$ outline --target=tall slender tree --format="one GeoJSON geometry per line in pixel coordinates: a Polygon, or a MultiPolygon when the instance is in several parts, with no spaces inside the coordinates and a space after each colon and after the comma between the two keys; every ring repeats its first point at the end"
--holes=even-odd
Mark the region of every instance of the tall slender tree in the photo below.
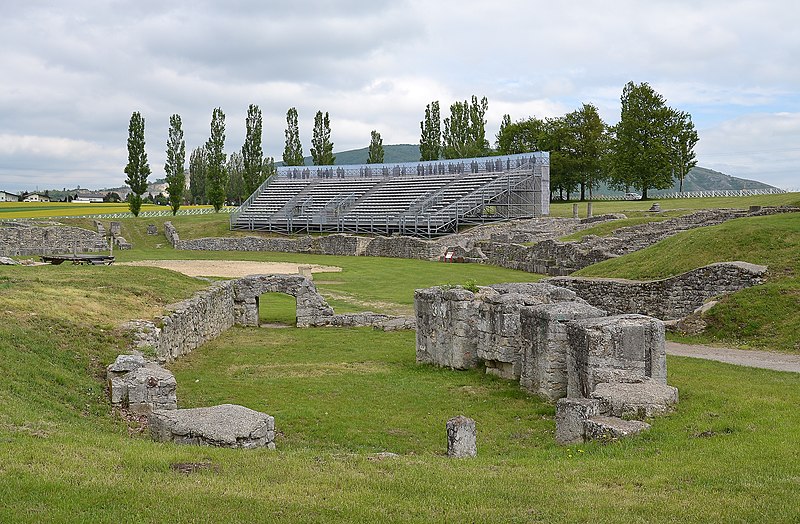
{"type": "Polygon", "coordinates": [[[207,158],[205,145],[196,148],[191,152],[189,163],[189,187],[192,203],[196,204],[205,202],[205,186],[207,170],[207,158]]]}
{"type": "Polygon", "coordinates": [[[170,118],[170,125],[167,143],[166,144],[166,153],[167,157],[165,167],[167,187],[167,191],[169,195],[169,200],[173,215],[176,215],[183,201],[186,187],[186,178],[185,167],[186,153],[184,137],[182,126],[181,117],[177,114],[173,114],[170,118]]]}
{"type": "Polygon", "coordinates": [[[245,169],[243,154],[238,152],[234,152],[229,155],[226,166],[228,182],[226,190],[226,197],[229,202],[234,202],[239,206],[247,193],[248,196],[251,192],[246,192],[245,169]]]}
{"type": "Polygon", "coordinates": [[[332,152],[333,150],[333,144],[330,140],[331,131],[330,126],[329,114],[318,111],[315,116],[311,153],[314,165],[333,165],[335,161],[335,157],[332,152]]]}
{"type": "Polygon", "coordinates": [[[671,145],[672,168],[673,174],[679,181],[679,192],[683,192],[683,183],[690,170],[697,165],[696,155],[694,151],[694,147],[700,139],[695,128],[690,114],[682,111],[673,111],[670,124],[672,129],[670,147],[671,145]]]}
{"type": "Polygon", "coordinates": [[[244,189],[248,195],[253,193],[261,184],[265,180],[264,163],[262,144],[262,114],[260,109],[257,105],[251,104],[248,109],[246,121],[246,134],[245,141],[242,147],[241,152],[243,171],[242,175],[244,184],[244,189]]]}
{"type": "Polygon", "coordinates": [[[219,212],[225,201],[227,182],[226,159],[226,155],[224,151],[225,133],[225,116],[221,108],[215,108],[212,115],[211,126],[211,134],[206,146],[207,161],[208,163],[206,179],[206,196],[209,203],[214,207],[215,212],[219,212]]]}
{"type": "Polygon", "coordinates": [[[505,155],[544,150],[542,143],[545,135],[545,121],[534,117],[512,123],[509,115],[505,115],[499,131],[496,137],[496,141],[497,151],[501,154],[505,155]]]}
{"type": "Polygon", "coordinates": [[[373,164],[380,164],[384,162],[384,149],[380,133],[375,130],[371,131],[371,139],[369,147],[367,163],[373,164]]]}
{"type": "Polygon", "coordinates": [[[456,102],[450,106],[450,116],[444,119],[444,131],[442,137],[444,158],[451,159],[487,156],[489,149],[489,144],[485,137],[485,114],[488,109],[488,101],[485,96],[479,101],[474,94],[470,101],[456,102]]]}
{"type": "Polygon", "coordinates": [[[298,116],[296,108],[292,107],[287,112],[287,127],[285,131],[285,147],[283,155],[283,161],[286,166],[300,166],[304,165],[304,159],[299,135],[298,116]]]}
{"type": "Polygon", "coordinates": [[[147,191],[147,179],[151,171],[147,159],[147,154],[145,150],[145,121],[139,112],[133,112],[129,124],[129,136],[127,141],[128,157],[128,162],[124,170],[127,176],[126,183],[131,189],[129,204],[130,211],[138,218],[142,203],[142,195],[147,191]]]}
{"type": "Polygon", "coordinates": [[[439,160],[441,153],[441,128],[440,107],[438,101],[434,101],[429,104],[426,107],[424,120],[420,122],[421,133],[420,144],[420,149],[421,161],[439,160]]]}

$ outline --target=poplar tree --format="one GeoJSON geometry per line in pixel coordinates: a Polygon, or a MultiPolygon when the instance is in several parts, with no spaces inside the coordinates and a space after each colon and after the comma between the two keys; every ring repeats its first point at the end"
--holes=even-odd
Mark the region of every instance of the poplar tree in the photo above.
{"type": "Polygon", "coordinates": [[[245,165],[243,155],[238,152],[234,152],[228,156],[226,167],[228,182],[226,190],[227,201],[234,202],[240,204],[244,197],[245,193],[248,195],[253,192],[246,192],[245,169],[245,165]]]}
{"type": "Polygon", "coordinates": [[[189,170],[190,178],[189,187],[192,200],[194,204],[205,202],[205,185],[207,169],[207,158],[205,146],[199,146],[192,151],[189,162],[189,170]]]}
{"type": "Polygon", "coordinates": [[[170,116],[170,125],[167,143],[166,144],[166,153],[167,157],[165,167],[166,179],[170,205],[174,216],[175,216],[183,201],[186,185],[185,160],[186,154],[184,136],[182,126],[181,117],[177,114],[170,116]]]}
{"type": "Polygon", "coordinates": [[[242,171],[242,177],[244,184],[244,190],[248,195],[253,193],[261,184],[265,179],[263,151],[262,148],[262,114],[260,109],[257,105],[251,104],[248,109],[246,121],[246,134],[245,141],[241,149],[242,171]]]}
{"type": "Polygon", "coordinates": [[[372,164],[382,164],[384,161],[384,149],[381,136],[375,129],[371,133],[371,139],[369,147],[367,163],[372,164]]]}
{"type": "Polygon", "coordinates": [[[442,135],[442,148],[444,158],[451,159],[487,156],[489,149],[489,144],[485,137],[485,114],[488,109],[488,101],[485,96],[479,101],[474,94],[470,101],[456,102],[450,106],[450,116],[444,119],[444,131],[442,135]]]}
{"type": "Polygon", "coordinates": [[[134,112],[131,117],[129,125],[129,135],[127,143],[128,155],[128,162],[124,170],[127,176],[126,183],[131,189],[131,193],[129,201],[129,209],[137,218],[142,204],[142,195],[147,191],[147,179],[151,171],[147,159],[145,148],[145,121],[139,112],[134,112]]]}
{"type": "Polygon", "coordinates": [[[679,192],[683,192],[683,182],[686,176],[692,168],[696,166],[697,162],[694,147],[700,139],[691,118],[691,114],[681,111],[673,111],[671,122],[672,136],[670,144],[671,148],[672,166],[673,176],[679,180],[679,192]]]}
{"type": "Polygon", "coordinates": [[[333,144],[330,140],[331,129],[330,128],[329,114],[318,111],[315,116],[312,143],[311,154],[314,165],[333,165],[336,157],[332,154],[333,144]]]}
{"type": "Polygon", "coordinates": [[[206,185],[206,197],[217,213],[221,209],[225,201],[227,184],[226,155],[224,151],[225,133],[225,116],[221,108],[216,108],[213,112],[211,123],[211,134],[206,146],[207,162],[206,185]]]}
{"type": "Polygon", "coordinates": [[[287,112],[287,127],[285,131],[285,147],[283,155],[283,161],[286,166],[300,166],[304,165],[304,160],[301,143],[299,138],[298,115],[296,108],[292,107],[287,112]]]}
{"type": "Polygon", "coordinates": [[[439,160],[441,153],[441,128],[440,109],[438,101],[434,101],[429,104],[426,107],[424,120],[420,122],[421,133],[420,144],[420,161],[426,161],[439,160]]]}

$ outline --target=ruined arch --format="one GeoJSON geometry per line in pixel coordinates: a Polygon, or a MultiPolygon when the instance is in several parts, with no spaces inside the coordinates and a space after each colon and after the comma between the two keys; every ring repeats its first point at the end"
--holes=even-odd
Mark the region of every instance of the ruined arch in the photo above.
{"type": "Polygon", "coordinates": [[[246,326],[259,326],[258,298],[263,294],[274,292],[287,294],[296,297],[296,309],[297,327],[307,327],[327,324],[326,318],[334,315],[333,309],[319,293],[312,281],[301,275],[252,275],[234,281],[234,315],[236,324],[246,326]]]}

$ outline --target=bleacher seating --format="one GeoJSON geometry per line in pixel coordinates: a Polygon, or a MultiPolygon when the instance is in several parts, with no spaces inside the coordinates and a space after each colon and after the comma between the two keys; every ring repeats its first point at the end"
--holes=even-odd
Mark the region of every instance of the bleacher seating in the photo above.
{"type": "Polygon", "coordinates": [[[541,189],[548,158],[546,153],[530,153],[524,155],[453,161],[424,162],[407,164],[288,168],[279,168],[278,173],[265,182],[231,217],[231,228],[291,232],[367,232],[433,235],[448,233],[465,221],[484,221],[512,218],[511,209],[518,209],[515,216],[531,216],[542,211],[541,189]],[[533,179],[539,176],[539,193],[533,193],[533,179]],[[499,207],[501,212],[483,213],[487,206],[499,207]],[[532,201],[523,203],[524,197],[532,201]],[[531,200],[533,195],[539,203],[531,200]]]}

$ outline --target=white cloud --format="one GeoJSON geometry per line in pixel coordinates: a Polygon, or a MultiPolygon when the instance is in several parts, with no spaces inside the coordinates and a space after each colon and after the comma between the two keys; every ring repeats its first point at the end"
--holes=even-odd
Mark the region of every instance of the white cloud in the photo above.
{"type": "Polygon", "coordinates": [[[227,116],[228,152],[242,145],[246,107],[255,102],[263,110],[265,152],[281,156],[286,109],[295,105],[300,113],[301,137],[307,152],[315,111],[329,111],[336,150],[367,146],[371,129],[380,131],[386,143],[417,143],[425,104],[439,99],[444,117],[450,104],[474,94],[489,97],[487,137],[493,137],[504,112],[515,118],[556,116],[593,102],[609,124],[619,119],[619,97],[625,81],[649,82],[675,107],[690,111],[701,133],[700,160],[727,168],[733,175],[752,176],[774,184],[785,179],[795,157],[787,155],[752,156],[745,144],[767,140],[785,153],[800,140],[797,127],[782,128],[782,113],[800,113],[800,69],[794,64],[800,53],[800,39],[795,37],[800,5],[787,0],[764,3],[753,0],[681,0],[661,2],[579,0],[560,4],[542,0],[462,1],[315,0],[262,2],[251,0],[175,2],[5,1],[0,4],[0,66],[5,80],[0,84],[0,133],[6,143],[0,149],[0,189],[16,190],[49,185],[108,185],[109,177],[122,184],[128,119],[134,110],[146,116],[148,152],[155,177],[161,176],[169,114],[181,114],[189,150],[207,139],[212,108],[222,107],[227,116]],[[34,154],[24,136],[53,147],[34,154]]]}

